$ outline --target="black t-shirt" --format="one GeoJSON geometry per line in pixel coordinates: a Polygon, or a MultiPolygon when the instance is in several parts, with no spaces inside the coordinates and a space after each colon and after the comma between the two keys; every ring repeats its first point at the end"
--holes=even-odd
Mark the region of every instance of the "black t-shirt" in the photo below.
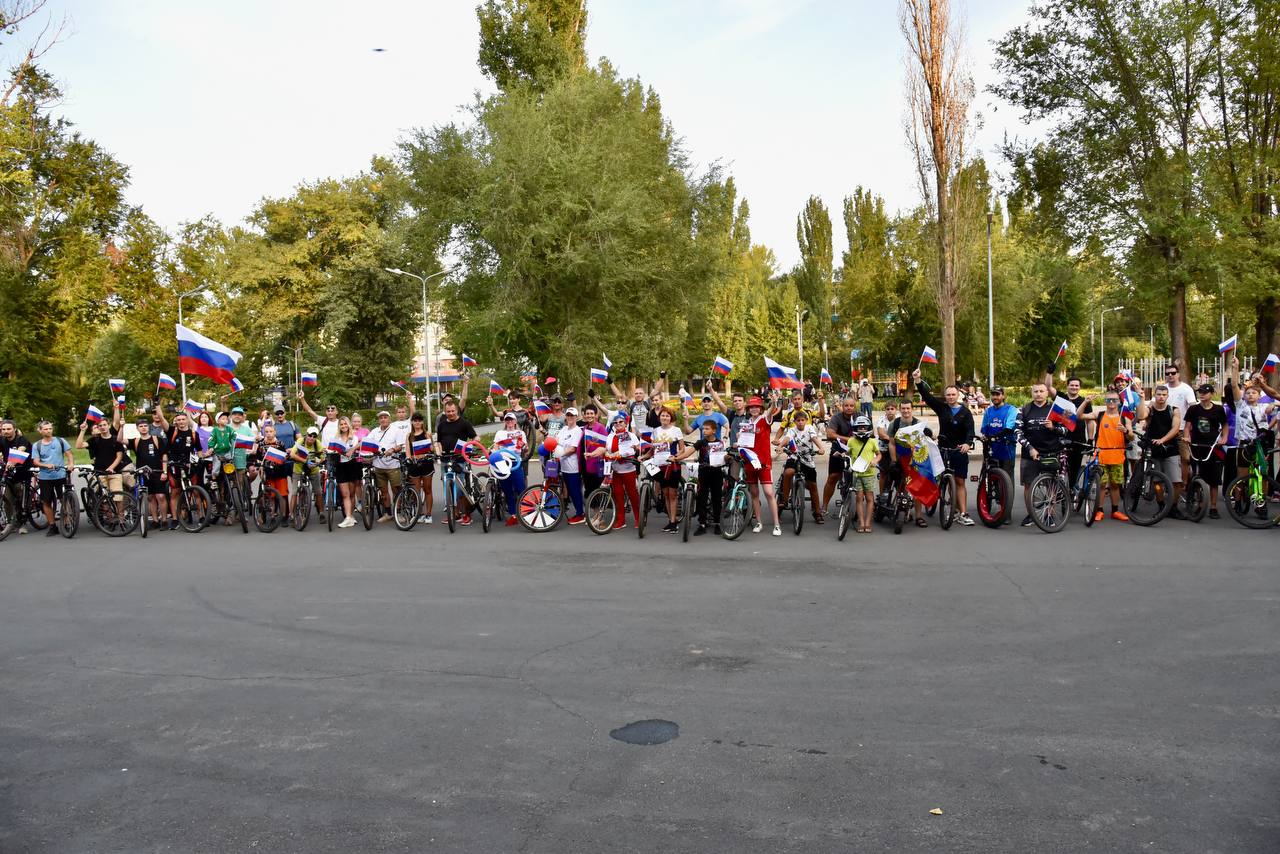
{"type": "Polygon", "coordinates": [[[1049,416],[1053,404],[1048,401],[1039,405],[1029,401],[1018,413],[1018,431],[1027,444],[1041,454],[1057,454],[1061,448],[1061,441],[1064,434],[1062,428],[1050,421],[1049,416]]]}
{"type": "Polygon", "coordinates": [[[842,411],[836,413],[830,417],[827,423],[827,428],[833,431],[839,436],[847,438],[853,435],[853,421],[858,415],[846,416],[842,411]]]}
{"type": "Polygon", "coordinates": [[[171,461],[185,465],[190,463],[192,451],[200,451],[199,439],[196,433],[189,428],[185,431],[177,431],[176,428],[171,428],[168,435],[167,444],[171,461]]]}
{"type": "MultiPolygon", "coordinates": [[[[105,471],[116,462],[117,456],[125,450],[124,446],[113,436],[106,437],[98,436],[91,436],[86,442],[95,471],[105,471]]],[[[126,460],[122,460],[120,465],[113,470],[117,472],[126,460]]]]}
{"type": "Polygon", "coordinates": [[[8,451],[12,448],[24,449],[28,454],[28,460],[20,466],[16,467],[19,472],[29,474],[34,465],[32,444],[23,434],[18,434],[11,440],[0,440],[3,444],[0,448],[0,465],[7,464],[8,451]]]}
{"type": "Polygon", "coordinates": [[[1212,446],[1220,434],[1222,426],[1228,422],[1224,406],[1214,403],[1207,409],[1198,404],[1188,408],[1185,418],[1190,427],[1191,441],[1192,445],[1203,449],[1212,446]]]}
{"type": "MultiPolygon", "coordinates": [[[[1173,429],[1173,408],[1167,405],[1162,411],[1153,406],[1149,408],[1146,429],[1146,435],[1153,440],[1163,438],[1173,429]]],[[[1170,458],[1178,453],[1176,440],[1171,440],[1163,445],[1153,445],[1151,455],[1155,458],[1170,458]]]]}
{"type": "Polygon", "coordinates": [[[165,453],[166,444],[164,440],[153,433],[145,438],[139,437],[128,442],[129,450],[134,454],[135,467],[150,467],[155,474],[163,473],[161,466],[162,459],[165,453]]]}
{"type": "Polygon", "coordinates": [[[708,440],[700,438],[693,443],[693,447],[699,452],[697,457],[700,468],[719,468],[711,463],[710,456],[713,451],[720,455],[726,455],[729,444],[723,440],[708,440]]]}
{"type": "Polygon", "coordinates": [[[460,416],[456,421],[443,420],[438,424],[437,431],[440,453],[445,454],[458,452],[457,445],[460,440],[464,441],[474,439],[477,435],[475,430],[468,420],[460,416]]]}

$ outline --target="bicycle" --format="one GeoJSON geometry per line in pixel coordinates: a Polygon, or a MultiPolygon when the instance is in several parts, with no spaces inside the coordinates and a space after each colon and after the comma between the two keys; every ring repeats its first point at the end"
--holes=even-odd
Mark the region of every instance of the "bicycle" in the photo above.
{"type": "Polygon", "coordinates": [[[382,503],[381,491],[378,487],[374,475],[374,470],[370,461],[361,458],[359,461],[362,467],[361,482],[361,498],[357,510],[366,531],[371,530],[374,522],[382,516],[386,510],[382,503]]]}
{"type": "Polygon", "coordinates": [[[1180,510],[1187,520],[1198,523],[1204,519],[1210,507],[1210,484],[1200,475],[1200,468],[1215,452],[1218,446],[1213,444],[1208,449],[1203,458],[1195,456],[1193,447],[1189,456],[1190,476],[1179,500],[1180,510]]]}
{"type": "MultiPolygon", "coordinates": [[[[256,530],[263,533],[271,533],[277,529],[287,515],[287,498],[283,497],[278,491],[266,483],[265,475],[261,475],[257,478],[258,488],[256,494],[252,495],[249,502],[256,530]]],[[[249,489],[253,488],[251,483],[249,489]]]]}
{"type": "Polygon", "coordinates": [[[80,493],[81,503],[91,524],[106,535],[115,538],[125,536],[135,530],[138,524],[137,505],[131,492],[106,490],[103,479],[108,473],[95,471],[91,466],[76,466],[85,482],[80,493]]]}
{"type": "Polygon", "coordinates": [[[199,532],[208,525],[211,505],[210,495],[203,487],[193,484],[190,478],[190,466],[172,462],[169,467],[172,477],[173,488],[178,490],[176,503],[177,519],[179,526],[185,531],[191,533],[199,532]]]}
{"type": "Polygon", "coordinates": [[[1156,524],[1165,518],[1173,509],[1173,485],[1168,477],[1157,468],[1152,454],[1153,440],[1145,435],[1138,435],[1140,455],[1133,463],[1129,477],[1125,482],[1122,493],[1125,511],[1133,523],[1144,527],[1156,524]]]}
{"type": "Polygon", "coordinates": [[[618,517],[620,510],[614,498],[611,486],[613,474],[611,461],[605,460],[603,468],[603,479],[601,485],[591,492],[585,500],[584,507],[587,527],[595,534],[602,535],[610,533],[618,517]]]}
{"type": "Polygon", "coordinates": [[[941,530],[949,530],[953,523],[956,515],[955,500],[955,472],[951,458],[951,453],[959,450],[955,447],[944,445],[939,442],[939,450],[943,463],[943,471],[938,477],[937,482],[939,493],[933,508],[928,509],[930,516],[935,508],[939,518],[941,530]]]}
{"type": "Polygon", "coordinates": [[[248,514],[244,497],[241,491],[234,462],[231,454],[217,456],[217,475],[209,484],[215,489],[211,493],[211,521],[223,520],[230,521],[239,521],[243,533],[248,534],[248,514]]]}
{"type": "Polygon", "coordinates": [[[979,517],[983,524],[990,528],[998,528],[1010,520],[1012,512],[1011,498],[1014,493],[1013,477],[993,459],[992,446],[998,441],[1005,441],[1004,434],[1010,431],[1003,431],[994,436],[975,436],[983,444],[983,460],[979,474],[970,478],[978,485],[975,500],[979,517]]]}
{"type": "Polygon", "coordinates": [[[144,466],[135,470],[134,483],[132,494],[138,508],[137,521],[137,526],[142,538],[146,539],[148,532],[148,525],[151,509],[149,505],[150,490],[149,485],[149,479],[153,473],[151,467],[144,466]]]}
{"type": "Polygon", "coordinates": [[[891,520],[895,535],[900,535],[913,508],[913,499],[910,493],[906,490],[900,461],[890,465],[888,489],[884,493],[877,494],[873,507],[873,521],[891,520]]]}
{"type": "Polygon", "coordinates": [[[336,524],[335,519],[339,510],[340,503],[339,488],[336,474],[339,456],[335,454],[328,454],[323,475],[323,499],[324,513],[328,530],[332,532],[336,524]]]}
{"type": "Polygon", "coordinates": [[[778,481],[774,483],[775,493],[775,498],[778,502],[780,516],[784,510],[791,513],[793,522],[793,533],[798,536],[803,528],[807,484],[799,466],[798,455],[789,453],[786,463],[791,463],[792,479],[791,492],[785,505],[781,502],[782,478],[788,469],[785,463],[778,481]]]}
{"type": "Polygon", "coordinates": [[[665,506],[658,492],[654,487],[653,480],[655,473],[648,464],[644,463],[638,467],[638,492],[640,508],[639,521],[637,528],[638,538],[643,538],[647,529],[647,520],[650,512],[665,512],[665,506]]]}
{"type": "MultiPolygon", "coordinates": [[[[451,452],[440,455],[442,466],[442,482],[445,506],[445,515],[450,533],[455,533],[458,522],[455,517],[459,494],[468,499],[475,509],[479,508],[478,495],[478,487],[470,460],[462,453],[451,452]]],[[[483,530],[488,533],[488,521],[482,517],[483,530]]]]}
{"type": "Polygon", "coordinates": [[[1253,529],[1263,529],[1280,525],[1280,484],[1272,473],[1280,461],[1280,450],[1266,450],[1262,442],[1256,439],[1239,446],[1239,456],[1241,460],[1248,460],[1248,470],[1245,475],[1235,477],[1226,489],[1226,502],[1228,511],[1232,518],[1243,526],[1253,529]]]}
{"type": "Polygon", "coordinates": [[[422,500],[416,488],[412,485],[408,469],[408,457],[404,454],[399,454],[398,459],[400,464],[401,478],[402,485],[393,502],[393,520],[397,528],[402,531],[410,531],[417,523],[422,500]]]}
{"type": "Polygon", "coordinates": [[[1026,508],[1034,523],[1045,533],[1055,533],[1061,531],[1068,522],[1072,507],[1071,487],[1068,481],[1067,453],[1064,445],[1056,456],[1042,454],[1037,461],[1040,470],[1032,480],[1026,496],[1026,508]]]}
{"type": "Polygon", "coordinates": [[[1088,443],[1073,443],[1082,449],[1082,460],[1080,470],[1072,489],[1072,506],[1074,511],[1083,513],[1085,526],[1090,527],[1094,524],[1096,512],[1101,500],[1101,468],[1096,447],[1088,443]]]}
{"type": "Polygon", "coordinates": [[[739,465],[729,466],[725,476],[725,498],[721,516],[721,535],[727,540],[736,540],[746,530],[752,514],[749,489],[745,476],[746,466],[751,465],[750,461],[740,453],[742,449],[738,449],[739,465]]]}
{"type": "Polygon", "coordinates": [[[680,516],[681,537],[683,542],[688,542],[695,515],[696,497],[698,482],[698,467],[696,463],[685,463],[684,480],[678,496],[678,508],[680,516]]]}
{"type": "Polygon", "coordinates": [[[547,532],[555,529],[560,524],[565,504],[565,491],[560,476],[560,465],[558,460],[551,458],[543,458],[543,482],[527,486],[517,500],[517,517],[524,528],[533,533],[547,532]]]}

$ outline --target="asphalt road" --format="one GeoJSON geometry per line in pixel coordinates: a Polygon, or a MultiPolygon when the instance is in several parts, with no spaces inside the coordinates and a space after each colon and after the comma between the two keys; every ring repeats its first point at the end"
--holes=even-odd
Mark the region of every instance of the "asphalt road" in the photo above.
{"type": "Polygon", "coordinates": [[[883,530],[836,543],[832,524],[779,538],[747,533],[738,543],[565,529],[542,536],[511,530],[393,530],[161,533],[142,539],[13,537],[0,545],[0,852],[373,852],[377,851],[564,852],[1088,851],[1259,852],[1280,850],[1280,575],[1277,532],[1248,532],[1227,520],[1199,525],[1169,522],[1149,531],[1109,522],[1048,537],[1034,529],[883,530]],[[678,738],[651,747],[611,739],[616,727],[653,718],[678,724],[678,738]]]}

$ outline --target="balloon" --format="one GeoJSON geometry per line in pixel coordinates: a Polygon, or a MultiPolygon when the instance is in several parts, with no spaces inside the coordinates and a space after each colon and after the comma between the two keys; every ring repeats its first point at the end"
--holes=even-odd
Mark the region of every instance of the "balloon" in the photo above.
{"type": "Polygon", "coordinates": [[[557,439],[554,437],[547,437],[542,444],[542,448],[547,454],[554,453],[558,445],[557,439]]]}

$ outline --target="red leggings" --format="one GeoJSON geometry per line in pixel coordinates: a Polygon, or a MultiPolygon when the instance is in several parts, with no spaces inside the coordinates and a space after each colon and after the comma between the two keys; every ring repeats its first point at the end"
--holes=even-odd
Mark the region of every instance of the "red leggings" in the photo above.
{"type": "Polygon", "coordinates": [[[634,514],[637,527],[640,521],[640,505],[637,487],[637,471],[621,473],[615,471],[612,475],[612,489],[614,498],[617,505],[618,514],[615,526],[620,527],[625,524],[625,512],[624,499],[629,500],[634,514]]]}

